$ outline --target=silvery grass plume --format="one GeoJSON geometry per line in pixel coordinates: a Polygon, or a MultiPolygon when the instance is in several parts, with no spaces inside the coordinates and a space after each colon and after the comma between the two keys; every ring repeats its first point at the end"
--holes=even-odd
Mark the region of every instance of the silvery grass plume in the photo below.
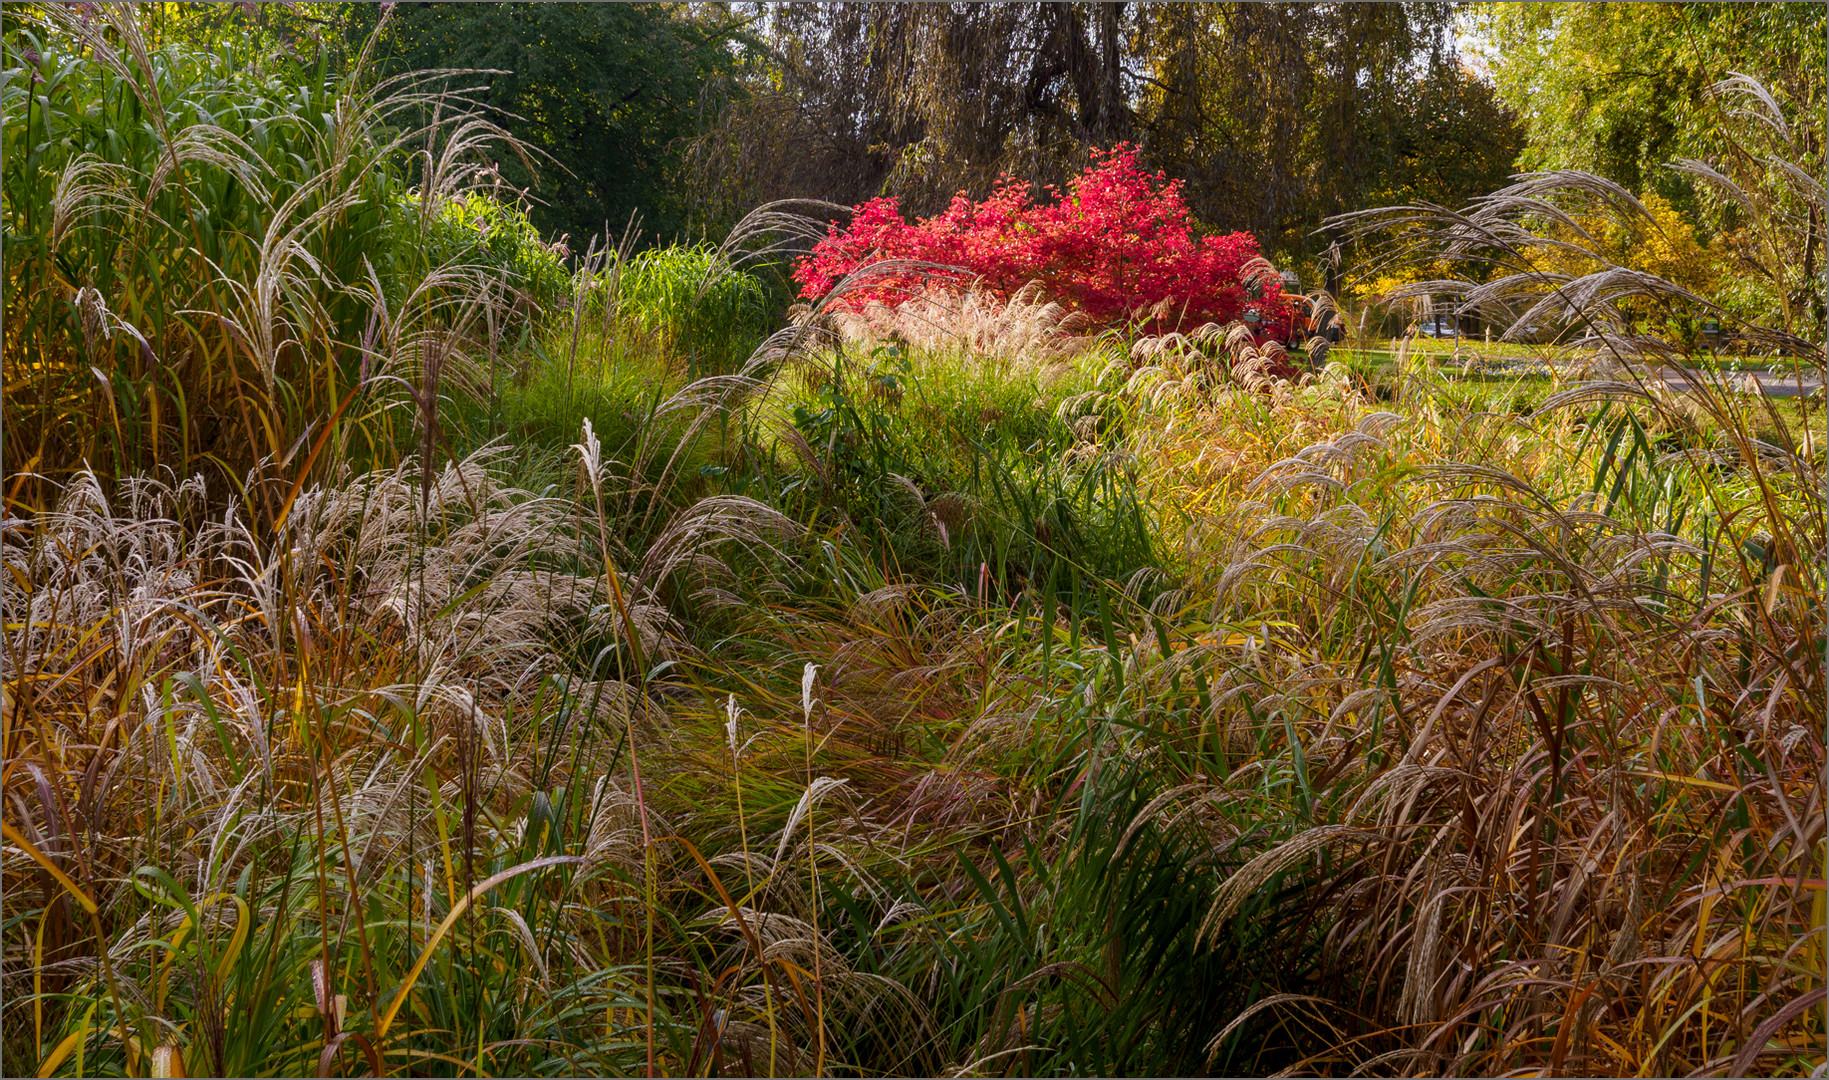
{"type": "MultiPolygon", "coordinates": [[[[65,752],[14,760],[39,781],[35,799],[15,799],[8,822],[7,873],[20,872],[13,827],[42,855],[71,865],[72,887],[112,912],[103,952],[36,967],[78,995],[92,998],[121,1025],[176,1023],[209,1005],[214,991],[144,975],[147,943],[182,936],[183,904],[141,903],[147,892],[197,897],[193,931],[241,947],[251,922],[263,941],[319,940],[318,914],[344,936],[351,904],[388,903],[409,879],[425,904],[416,946],[466,886],[448,878],[469,859],[525,850],[532,821],[477,813],[465,825],[460,859],[425,810],[428,782],[447,806],[514,804],[542,781],[526,727],[554,683],[573,681],[562,643],[577,627],[603,623],[591,600],[597,582],[540,565],[572,525],[569,507],[499,486],[489,470],[498,448],[447,466],[432,485],[428,528],[411,529],[420,495],[415,464],[304,489],[283,529],[254,531],[231,509],[209,520],[203,482],[127,481],[112,499],[92,473],[79,476],[56,505],[33,519],[0,521],[0,594],[10,615],[1,657],[9,723],[29,715],[41,736],[54,732],[65,752]],[[332,908],[276,902],[273,887],[301,896],[325,886],[332,908]],[[272,864],[275,845],[313,852],[306,862],[272,864]],[[93,709],[96,677],[115,687],[109,710],[93,709]],[[279,874],[253,893],[244,886],[248,873],[279,874]],[[198,839],[174,852],[168,830],[198,839]]],[[[491,881],[562,862],[642,871],[633,799],[601,775],[584,822],[583,853],[481,871],[491,881]]],[[[529,988],[557,993],[558,961],[590,950],[572,914],[534,935],[524,921],[506,920],[526,954],[529,988]]],[[[190,1067],[252,1068],[202,1040],[187,1050],[190,1067]]],[[[223,993],[261,994],[230,959],[215,966],[223,993]]],[[[584,739],[575,768],[604,773],[609,739],[584,739]]],[[[317,996],[332,1035],[345,1018],[328,991],[317,996]]],[[[8,965],[6,992],[29,992],[20,966],[8,965]]],[[[33,891],[12,889],[5,897],[9,918],[33,891]]],[[[291,986],[288,945],[271,975],[291,986]]],[[[567,912],[585,896],[560,897],[567,912]]]]}
{"type": "Polygon", "coordinates": [[[603,459],[601,443],[589,418],[582,421],[580,441],[571,448],[578,456],[581,486],[589,490],[595,503],[589,510],[589,531],[594,533],[605,574],[616,574],[613,590],[628,590],[620,603],[627,603],[645,655],[661,658],[684,647],[676,634],[677,616],[698,603],[714,608],[746,604],[735,589],[745,568],[761,570],[748,582],[764,592],[783,588],[772,576],[775,568],[791,565],[794,557],[786,545],[802,536],[802,526],[764,503],[744,496],[710,496],[678,509],[649,541],[638,561],[626,547],[624,531],[611,532],[611,508],[604,496],[613,465],[603,459]],[[625,559],[636,564],[633,574],[616,569],[625,559]]]}
{"type": "Polygon", "coordinates": [[[972,284],[959,289],[939,282],[892,306],[871,300],[861,311],[835,310],[830,318],[841,336],[849,343],[872,347],[884,341],[895,341],[926,350],[963,353],[975,360],[990,360],[1028,365],[1050,365],[1088,350],[1096,339],[1085,333],[1086,317],[1046,297],[1039,283],[1030,283],[1006,300],[972,284]]]}
{"type": "Polygon", "coordinates": [[[810,727],[812,710],[816,700],[812,695],[819,666],[811,662],[807,662],[804,667],[801,681],[803,718],[804,723],[810,727]]]}
{"type": "MultiPolygon", "coordinates": [[[[538,565],[571,518],[564,505],[498,486],[488,468],[502,452],[495,447],[439,470],[429,491],[429,530],[414,529],[420,493],[416,464],[304,490],[278,534],[257,534],[232,509],[216,520],[185,526],[208,496],[200,479],[173,487],[147,478],[126,483],[119,506],[91,473],[78,477],[56,507],[29,521],[5,521],[6,602],[18,615],[2,657],[10,681],[27,669],[58,673],[82,659],[71,648],[98,633],[106,661],[134,674],[141,708],[185,714],[179,753],[201,755],[198,777],[220,787],[221,752],[253,753],[264,769],[274,767],[275,733],[262,702],[279,689],[249,681],[245,657],[273,655],[298,676],[281,678],[285,706],[304,696],[331,703],[376,695],[433,716],[445,713],[483,724],[496,756],[508,752],[499,709],[534,693],[544,677],[563,671],[552,643],[580,626],[617,629],[592,597],[602,592],[595,580],[538,565]],[[349,673],[348,685],[305,683],[334,673],[315,658],[331,656],[351,634],[398,640],[410,664],[349,673]],[[189,681],[200,700],[157,705],[163,676],[189,681]],[[229,744],[216,747],[204,709],[210,701],[220,706],[229,744]],[[369,681],[387,671],[419,673],[410,684],[369,681]]],[[[636,628],[656,656],[674,647],[666,609],[647,603],[635,607],[636,628]]],[[[34,694],[33,708],[60,716],[47,698],[34,694]]],[[[125,736],[138,739],[144,731],[128,712],[125,736]]],[[[82,729],[86,716],[71,713],[67,721],[82,729]]]]}

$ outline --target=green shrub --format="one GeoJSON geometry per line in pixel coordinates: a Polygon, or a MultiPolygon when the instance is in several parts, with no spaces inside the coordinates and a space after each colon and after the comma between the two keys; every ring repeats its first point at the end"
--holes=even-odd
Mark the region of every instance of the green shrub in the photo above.
{"type": "Polygon", "coordinates": [[[614,305],[615,320],[621,332],[644,340],[650,348],[678,358],[690,376],[737,371],[773,328],[774,309],[766,289],[755,275],[730,267],[715,249],[702,245],[654,248],[625,259],[614,258],[599,278],[606,287],[598,292],[614,305]]]}
{"type": "Polygon", "coordinates": [[[416,191],[403,194],[390,217],[396,231],[390,239],[401,247],[421,246],[422,258],[431,265],[471,265],[488,267],[503,273],[524,298],[520,310],[536,312],[557,309],[567,300],[572,278],[563,260],[561,247],[544,243],[524,207],[476,190],[443,200],[421,235],[419,217],[420,200],[416,191]]]}

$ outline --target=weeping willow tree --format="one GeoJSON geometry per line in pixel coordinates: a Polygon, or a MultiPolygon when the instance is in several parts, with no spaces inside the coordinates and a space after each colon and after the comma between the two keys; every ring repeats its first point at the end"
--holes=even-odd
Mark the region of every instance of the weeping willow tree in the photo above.
{"type": "Polygon", "coordinates": [[[1273,249],[1292,255],[1309,252],[1329,241],[1312,235],[1325,216],[1372,203],[1421,199],[1450,204],[1504,183],[1521,143],[1516,125],[1485,84],[1462,67],[1453,42],[1454,5],[1435,3],[1377,4],[1291,4],[1208,3],[1152,6],[1147,9],[1150,77],[1144,84],[1141,111],[1148,118],[1150,155],[1159,166],[1186,179],[1189,203],[1204,220],[1221,227],[1249,229],[1273,249]]]}
{"type": "Polygon", "coordinates": [[[1520,143],[1516,127],[1484,83],[1463,71],[1453,50],[1451,4],[1058,3],[1054,4],[840,4],[765,5],[754,29],[766,52],[756,63],[748,93],[700,138],[691,157],[712,218],[768,198],[815,195],[851,204],[879,194],[897,195],[909,212],[935,213],[960,189],[981,194],[1006,171],[1042,185],[1061,182],[1085,167],[1089,149],[1127,140],[1143,146],[1147,162],[1185,179],[1190,203],[1209,226],[1254,231],[1271,249],[1294,255],[1318,245],[1309,235],[1328,215],[1368,203],[1424,197],[1447,204],[1503,183],[1520,143]]]}
{"type": "Polygon", "coordinates": [[[749,94],[700,140],[694,156],[701,188],[722,196],[707,208],[714,216],[768,198],[813,194],[851,203],[882,193],[898,194],[912,211],[933,212],[960,189],[982,190],[1007,171],[1044,183],[1063,181],[1084,166],[1088,147],[1136,138],[1140,17],[1132,4],[1014,4],[792,3],[765,6],[758,29],[767,51],[749,94]]]}

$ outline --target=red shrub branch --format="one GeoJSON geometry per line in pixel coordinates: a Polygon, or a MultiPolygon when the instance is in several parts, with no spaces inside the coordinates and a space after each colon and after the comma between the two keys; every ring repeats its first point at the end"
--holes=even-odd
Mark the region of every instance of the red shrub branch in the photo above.
{"type": "MultiPolygon", "coordinates": [[[[1136,323],[1153,333],[1245,318],[1259,323],[1264,337],[1282,334],[1291,313],[1277,277],[1260,257],[1256,239],[1246,232],[1196,238],[1178,181],[1142,170],[1134,147],[1122,143],[1109,151],[1094,151],[1094,164],[1047,202],[1033,201],[1024,182],[1007,177],[987,199],[976,203],[961,192],[943,214],[912,223],[903,220],[895,198],[877,198],[859,206],[848,230],[835,226],[794,271],[806,299],[822,297],[845,275],[877,259],[909,259],[959,266],[979,277],[979,286],[1007,298],[1031,281],[1040,283],[1049,296],[1103,327],[1136,323]]],[[[893,307],[908,297],[915,283],[891,278],[846,295],[843,302],[855,308],[874,300],[893,307]]]]}

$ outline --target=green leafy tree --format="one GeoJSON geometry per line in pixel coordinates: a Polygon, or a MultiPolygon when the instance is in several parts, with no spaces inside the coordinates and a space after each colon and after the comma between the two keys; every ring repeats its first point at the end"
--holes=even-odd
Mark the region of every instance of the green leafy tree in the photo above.
{"type": "MultiPolygon", "coordinates": [[[[671,175],[683,139],[693,134],[708,101],[726,90],[740,61],[741,23],[724,9],[674,3],[478,4],[413,3],[393,6],[382,38],[389,62],[400,68],[495,69],[494,75],[454,77],[453,87],[482,86],[478,99],[504,114],[503,125],[542,156],[534,177],[519,160],[505,155],[500,164],[505,181],[530,189],[537,202],[531,217],[550,234],[568,233],[579,248],[585,235],[621,229],[638,211],[649,235],[669,236],[684,227],[689,204],[671,175]]],[[[382,17],[381,8],[355,3],[347,10],[355,39],[382,17]]]]}
{"type": "Polygon", "coordinates": [[[1480,5],[1474,21],[1494,52],[1492,69],[1500,97],[1523,118],[1528,140],[1520,163],[1531,168],[1575,168],[1599,173],[1636,192],[1652,188],[1693,212],[1698,203],[1687,179],[1659,168],[1673,157],[1709,157],[1725,150],[1721,104],[1708,88],[1734,71],[1758,77],[1792,110],[1820,176],[1826,71],[1825,8],[1821,3],[1525,3],[1480,5]]]}

